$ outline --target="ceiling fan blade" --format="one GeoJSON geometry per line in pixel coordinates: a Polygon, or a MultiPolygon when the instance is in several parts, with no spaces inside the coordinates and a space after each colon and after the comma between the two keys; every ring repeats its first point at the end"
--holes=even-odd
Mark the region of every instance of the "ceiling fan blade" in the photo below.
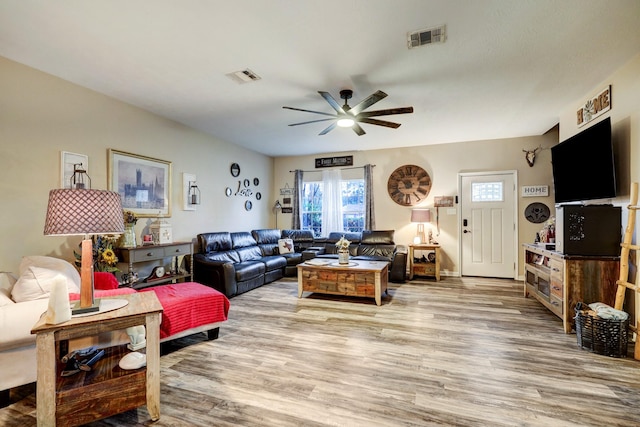
{"type": "Polygon", "coordinates": [[[349,111],[354,115],[358,114],[367,108],[388,96],[387,94],[379,90],[373,94],[366,98],[362,101],[356,105],[349,111]]]}
{"type": "Polygon", "coordinates": [[[318,91],[318,92],[331,106],[337,112],[341,114],[345,114],[345,112],[343,109],[333,97],[327,92],[322,91],[318,91]]]}
{"type": "Polygon", "coordinates": [[[327,121],[332,120],[336,120],[333,118],[329,118],[325,119],[321,119],[309,121],[290,124],[287,126],[295,126],[309,124],[314,123],[327,121]]]}
{"type": "Polygon", "coordinates": [[[337,123],[335,122],[333,123],[322,131],[322,132],[319,133],[319,135],[324,135],[328,133],[336,127],[337,123]]]}
{"type": "Polygon", "coordinates": [[[360,113],[356,116],[359,118],[363,118],[379,116],[390,115],[402,114],[413,113],[413,107],[403,107],[399,108],[395,108],[382,110],[378,110],[360,113]]]}
{"type": "Polygon", "coordinates": [[[359,124],[354,122],[354,123],[352,126],[352,128],[357,135],[360,136],[364,135],[366,133],[359,124]]]}
{"type": "Polygon", "coordinates": [[[286,109],[288,109],[298,111],[313,113],[318,114],[335,117],[335,114],[311,110],[297,108],[284,106],[281,108],[286,109]]]}
{"type": "Polygon", "coordinates": [[[393,128],[397,128],[401,126],[401,124],[393,122],[386,121],[375,119],[367,118],[358,119],[360,123],[365,123],[393,128]]]}

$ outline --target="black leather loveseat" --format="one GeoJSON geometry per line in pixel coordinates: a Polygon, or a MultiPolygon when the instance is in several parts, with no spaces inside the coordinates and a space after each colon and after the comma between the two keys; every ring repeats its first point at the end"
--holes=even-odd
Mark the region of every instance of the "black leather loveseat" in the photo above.
{"type": "MultiPolygon", "coordinates": [[[[256,230],[261,245],[250,232],[215,232],[198,234],[198,252],[193,255],[194,275],[195,281],[212,287],[230,297],[238,295],[263,285],[282,278],[287,262],[286,258],[274,252],[273,246],[265,242],[260,233],[261,230],[256,230]]],[[[277,233],[279,238],[279,230],[275,230],[277,233]]],[[[277,238],[275,246],[277,249],[277,238]]]]}

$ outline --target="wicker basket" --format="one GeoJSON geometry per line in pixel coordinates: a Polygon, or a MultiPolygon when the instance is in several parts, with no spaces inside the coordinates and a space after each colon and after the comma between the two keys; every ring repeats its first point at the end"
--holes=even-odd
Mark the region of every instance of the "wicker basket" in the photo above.
{"type": "Polygon", "coordinates": [[[588,310],[581,310],[578,308],[586,305],[578,304],[576,308],[575,325],[578,345],[584,349],[590,350],[595,353],[612,357],[627,357],[629,319],[623,320],[602,319],[596,316],[591,315],[588,310]]]}

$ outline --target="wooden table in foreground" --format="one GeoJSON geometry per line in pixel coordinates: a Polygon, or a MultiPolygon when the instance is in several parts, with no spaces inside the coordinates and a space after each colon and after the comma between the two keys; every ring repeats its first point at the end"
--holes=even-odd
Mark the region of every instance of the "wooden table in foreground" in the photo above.
{"type": "Polygon", "coordinates": [[[301,298],[304,291],[328,294],[374,298],[377,305],[381,305],[381,293],[387,291],[388,277],[388,263],[383,261],[351,261],[349,266],[339,265],[337,259],[326,265],[312,265],[305,262],[298,265],[298,297],[301,298]]]}
{"type": "Polygon", "coordinates": [[[72,426],[84,424],[141,406],[145,404],[153,422],[160,418],[159,329],[162,306],[153,292],[143,292],[134,294],[121,295],[113,298],[129,300],[129,305],[115,310],[83,317],[75,317],[68,321],[55,325],[44,324],[44,317],[37,322],[31,332],[36,335],[37,355],[37,376],[36,405],[38,426],[53,426],[57,425],[72,426]],[[60,377],[64,365],[60,361],[70,339],[92,336],[105,332],[124,329],[145,324],[147,345],[146,349],[147,367],[128,371],[118,368],[118,361],[127,352],[125,344],[105,349],[105,356],[94,365],[94,369],[89,372],[81,372],[69,377],[60,377]]]}

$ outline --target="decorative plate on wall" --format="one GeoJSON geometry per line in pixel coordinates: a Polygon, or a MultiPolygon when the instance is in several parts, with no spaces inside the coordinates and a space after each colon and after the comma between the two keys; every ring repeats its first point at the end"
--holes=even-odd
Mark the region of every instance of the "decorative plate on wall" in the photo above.
{"type": "Polygon", "coordinates": [[[390,176],[388,180],[388,193],[392,200],[398,204],[404,206],[413,206],[424,200],[427,196],[430,190],[432,185],[430,176],[422,167],[414,165],[405,165],[396,169],[390,176]]]}
{"type": "Polygon", "coordinates": [[[525,217],[529,222],[534,223],[540,223],[544,222],[548,220],[550,216],[550,209],[546,205],[542,203],[536,202],[528,205],[525,210],[525,217]]]}

